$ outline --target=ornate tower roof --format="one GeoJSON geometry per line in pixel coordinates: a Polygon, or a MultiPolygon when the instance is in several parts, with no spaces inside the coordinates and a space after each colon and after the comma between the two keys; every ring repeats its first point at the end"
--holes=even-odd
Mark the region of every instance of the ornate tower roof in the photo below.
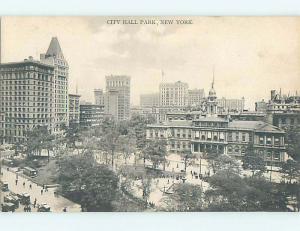
{"type": "Polygon", "coordinates": [[[212,98],[210,99],[215,98],[216,98],[216,92],[214,88],[214,70],[213,72],[213,80],[211,86],[211,90],[210,88],[208,98],[212,98]]]}
{"type": "Polygon", "coordinates": [[[46,56],[52,56],[60,59],[64,59],[63,53],[58,40],[57,37],[52,37],[49,47],[46,53],[46,56]]]}

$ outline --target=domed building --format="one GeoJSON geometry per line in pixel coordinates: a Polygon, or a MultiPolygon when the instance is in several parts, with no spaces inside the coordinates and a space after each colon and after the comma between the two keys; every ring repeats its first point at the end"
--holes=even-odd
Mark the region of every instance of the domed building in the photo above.
{"type": "Polygon", "coordinates": [[[217,116],[218,111],[217,110],[218,104],[217,99],[216,92],[214,88],[214,77],[213,79],[210,91],[209,90],[209,94],[207,98],[206,105],[206,110],[207,116],[213,116],[211,115],[217,116]]]}

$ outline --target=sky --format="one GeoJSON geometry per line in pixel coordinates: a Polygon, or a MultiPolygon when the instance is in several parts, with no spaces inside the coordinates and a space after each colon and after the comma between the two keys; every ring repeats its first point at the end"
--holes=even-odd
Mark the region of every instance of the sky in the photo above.
{"type": "Polygon", "coordinates": [[[215,76],[215,88],[218,97],[235,98],[245,97],[246,103],[246,108],[254,109],[254,102],[263,99],[268,100],[270,96],[270,90],[283,88],[281,92],[294,94],[297,89],[300,94],[300,17],[131,17],[15,17],[2,17],[2,62],[21,61],[29,56],[39,59],[39,55],[46,52],[52,37],[57,36],[63,52],[69,64],[69,81],[70,93],[75,93],[76,85],[83,100],[94,102],[93,89],[98,88],[105,88],[105,75],[118,74],[131,76],[131,105],[138,105],[140,94],[157,92],[160,81],[169,82],[181,81],[189,83],[189,89],[204,88],[206,95],[210,89],[214,68],[215,76]],[[156,24],[152,25],[107,24],[107,20],[134,19],[138,20],[153,19],[185,19],[192,20],[192,24],[177,25],[175,20],[171,25],[156,24]],[[162,78],[162,69],[164,73],[162,78]]]}

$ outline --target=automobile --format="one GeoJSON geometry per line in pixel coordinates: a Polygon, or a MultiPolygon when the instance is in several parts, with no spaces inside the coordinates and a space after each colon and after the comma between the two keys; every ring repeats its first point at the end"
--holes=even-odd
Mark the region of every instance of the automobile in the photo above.
{"type": "Polygon", "coordinates": [[[30,195],[27,193],[20,193],[22,194],[17,194],[18,198],[19,198],[20,202],[22,205],[26,205],[30,204],[30,195]]]}
{"type": "Polygon", "coordinates": [[[15,205],[12,203],[8,203],[10,202],[6,203],[6,202],[2,204],[2,212],[14,212],[15,210],[15,205]]]}
{"type": "Polygon", "coordinates": [[[2,182],[1,180],[1,189],[4,193],[5,192],[9,191],[8,184],[8,182],[2,182]]]}
{"type": "Polygon", "coordinates": [[[50,206],[45,203],[40,205],[39,206],[37,211],[40,212],[52,212],[50,210],[50,206]]]}
{"type": "Polygon", "coordinates": [[[13,203],[15,205],[15,209],[19,208],[19,198],[17,196],[11,195],[6,195],[4,198],[4,202],[11,203],[13,203]]]}

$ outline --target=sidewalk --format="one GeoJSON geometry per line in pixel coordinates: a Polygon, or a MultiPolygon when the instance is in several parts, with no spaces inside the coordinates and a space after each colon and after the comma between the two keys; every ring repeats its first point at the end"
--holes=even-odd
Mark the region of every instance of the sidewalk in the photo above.
{"type": "Polygon", "coordinates": [[[14,193],[26,193],[30,194],[30,198],[32,205],[36,197],[37,201],[37,204],[41,204],[45,203],[49,205],[51,207],[51,211],[54,212],[62,212],[62,211],[65,207],[67,208],[67,212],[79,212],[82,210],[81,209],[80,205],[73,202],[61,196],[58,196],[58,197],[54,195],[55,188],[49,188],[47,192],[44,191],[42,195],[41,193],[42,187],[37,185],[37,184],[32,182],[32,181],[21,176],[18,176],[18,182],[17,186],[15,182],[16,178],[16,174],[15,172],[7,171],[6,169],[2,169],[3,174],[2,179],[2,181],[4,181],[8,182],[9,188],[10,191],[14,193]],[[32,188],[29,187],[30,183],[32,186],[32,188]],[[25,183],[25,188],[23,185],[24,181],[25,183]]]}

